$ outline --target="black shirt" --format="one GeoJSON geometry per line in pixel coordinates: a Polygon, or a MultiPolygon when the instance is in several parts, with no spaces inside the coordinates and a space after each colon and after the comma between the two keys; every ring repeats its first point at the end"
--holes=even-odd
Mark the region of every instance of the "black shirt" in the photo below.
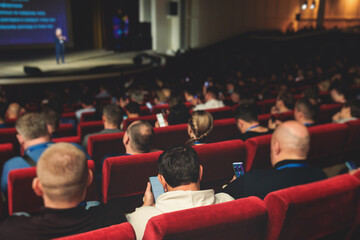
{"type": "Polygon", "coordinates": [[[242,134],[239,134],[241,135],[237,138],[245,142],[247,139],[251,138],[265,135],[270,134],[274,133],[273,132],[273,130],[269,130],[266,132],[262,132],[248,131],[242,134]]]}
{"type": "Polygon", "coordinates": [[[34,239],[50,239],[89,231],[121,223],[126,222],[126,218],[120,208],[119,204],[100,204],[99,206],[91,207],[86,211],[86,206],[80,206],[68,209],[57,209],[43,208],[39,213],[33,214],[30,216],[12,216],[0,223],[0,239],[25,239],[29,240],[34,239]]]}
{"type": "Polygon", "coordinates": [[[267,194],[271,192],[289,187],[313,182],[325,179],[327,178],[325,174],[321,169],[310,167],[308,166],[306,161],[298,160],[284,160],[277,163],[274,169],[262,170],[256,170],[246,173],[235,180],[222,190],[236,199],[252,196],[256,196],[262,199],[264,199],[267,194]]]}

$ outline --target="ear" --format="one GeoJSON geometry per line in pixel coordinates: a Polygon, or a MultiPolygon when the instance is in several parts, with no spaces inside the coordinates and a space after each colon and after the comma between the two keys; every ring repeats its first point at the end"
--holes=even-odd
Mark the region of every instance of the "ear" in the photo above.
{"type": "Polygon", "coordinates": [[[105,122],[106,120],[106,118],[103,114],[102,119],[102,121],[105,122]]]}
{"type": "Polygon", "coordinates": [[[203,174],[203,167],[201,164],[199,167],[199,182],[201,182],[203,174]]]}
{"type": "Polygon", "coordinates": [[[92,185],[91,184],[93,180],[93,173],[91,169],[88,169],[88,174],[87,185],[86,186],[92,185]]]}
{"type": "Polygon", "coordinates": [[[53,131],[51,125],[47,125],[49,124],[45,125],[47,126],[47,128],[49,135],[51,135],[53,131]]]}
{"type": "Polygon", "coordinates": [[[36,176],[33,180],[32,185],[33,190],[37,196],[42,197],[43,195],[43,191],[42,186],[38,178],[36,176]]]}
{"type": "Polygon", "coordinates": [[[19,134],[16,135],[18,141],[20,145],[20,146],[24,144],[24,138],[19,134]]]}
{"type": "Polygon", "coordinates": [[[191,128],[189,124],[187,128],[188,128],[188,135],[190,135],[190,137],[193,133],[192,129],[191,128]]]}
{"type": "Polygon", "coordinates": [[[126,146],[129,144],[130,140],[128,135],[126,131],[123,137],[123,144],[126,146]]]}
{"type": "Polygon", "coordinates": [[[168,185],[166,181],[163,176],[164,175],[158,174],[158,178],[166,193],[168,190],[168,185]]]}
{"type": "Polygon", "coordinates": [[[281,148],[280,144],[278,140],[274,140],[273,145],[274,156],[275,154],[276,156],[280,154],[281,150],[281,148]]]}

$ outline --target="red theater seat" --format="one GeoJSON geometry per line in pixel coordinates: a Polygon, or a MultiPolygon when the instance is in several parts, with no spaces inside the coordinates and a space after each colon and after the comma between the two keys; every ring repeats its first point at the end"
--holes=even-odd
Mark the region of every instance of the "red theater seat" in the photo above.
{"type": "Polygon", "coordinates": [[[102,121],[91,121],[89,122],[82,122],[78,124],[78,131],[77,135],[79,136],[82,141],[84,137],[84,136],[90,133],[93,133],[98,132],[104,129],[104,126],[102,121]]]}
{"type": "Polygon", "coordinates": [[[335,113],[339,112],[342,106],[342,104],[324,104],[320,106],[318,118],[317,119],[317,123],[321,124],[326,123],[330,123],[332,122],[332,118],[335,113]]]}
{"type": "Polygon", "coordinates": [[[72,119],[76,121],[77,121],[76,118],[75,112],[65,112],[61,114],[62,119],[63,118],[72,119]]]}
{"type": "Polygon", "coordinates": [[[5,162],[11,158],[15,156],[16,156],[16,154],[14,150],[13,144],[9,143],[3,143],[5,144],[0,144],[0,172],[2,172],[2,168],[5,162]]]}
{"type": "Polygon", "coordinates": [[[333,178],[317,182],[289,188],[273,192],[268,195],[264,201],[268,210],[269,221],[268,224],[268,240],[279,239],[347,239],[346,236],[355,226],[355,221],[360,200],[360,186],[358,181],[348,174],[344,174],[333,178]]]}
{"type": "Polygon", "coordinates": [[[201,189],[213,189],[217,191],[220,190],[223,185],[228,184],[234,175],[232,164],[234,162],[243,162],[245,167],[247,165],[246,158],[246,151],[245,144],[240,140],[233,140],[216,143],[212,143],[200,145],[194,147],[199,157],[200,163],[203,167],[203,177],[201,183],[201,189]]]}
{"type": "Polygon", "coordinates": [[[165,127],[155,128],[154,127],[154,132],[155,134],[152,143],[152,147],[156,149],[160,149],[165,150],[173,146],[180,145],[184,145],[186,141],[190,138],[188,134],[187,128],[187,124],[181,124],[177,125],[174,125],[165,127]]]}
{"type": "Polygon", "coordinates": [[[239,130],[237,129],[236,122],[235,118],[226,118],[228,119],[223,119],[215,120],[214,123],[214,127],[212,131],[208,136],[207,138],[207,142],[211,143],[213,142],[217,142],[229,140],[236,136],[236,135],[239,130]]]}
{"type": "Polygon", "coordinates": [[[223,239],[265,239],[267,220],[266,210],[263,201],[255,197],[250,197],[223,203],[201,207],[168,213],[153,217],[148,221],[144,235],[144,240],[161,239],[202,239],[207,240],[212,239],[216,240],[223,239]]]}
{"type": "Polygon", "coordinates": [[[88,139],[88,145],[87,149],[89,154],[95,162],[97,168],[101,163],[102,159],[107,155],[116,154],[122,154],[126,153],[125,147],[123,143],[123,140],[124,132],[119,132],[121,133],[102,134],[90,136],[88,139]]]}
{"type": "Polygon", "coordinates": [[[346,124],[333,124],[329,123],[331,124],[327,124],[310,127],[309,130],[311,138],[310,145],[310,150],[308,156],[311,165],[321,167],[327,167],[339,163],[343,161],[344,150],[346,145],[349,133],[348,128],[346,124]]]}
{"type": "Polygon", "coordinates": [[[123,126],[124,132],[130,124],[135,121],[139,121],[140,120],[149,122],[153,127],[155,126],[155,122],[157,121],[156,115],[151,115],[147,116],[142,116],[135,118],[128,118],[123,121],[123,126]]]}
{"type": "Polygon", "coordinates": [[[98,121],[102,121],[101,116],[100,116],[94,112],[85,112],[81,114],[80,122],[98,121]]]}
{"type": "Polygon", "coordinates": [[[246,161],[245,170],[246,172],[251,170],[252,169],[268,169],[272,168],[270,156],[270,146],[272,134],[267,134],[269,135],[265,135],[257,137],[251,138],[245,141],[246,148],[247,150],[247,157],[246,161]]]}
{"type": "Polygon", "coordinates": [[[345,148],[345,155],[344,160],[346,161],[359,159],[360,153],[360,120],[354,120],[356,121],[351,121],[346,123],[349,129],[349,134],[345,148]]]}
{"type": "Polygon", "coordinates": [[[154,153],[149,153],[116,157],[111,157],[104,160],[102,171],[102,188],[103,202],[106,203],[111,200],[116,199],[120,199],[120,203],[125,207],[124,212],[132,212],[137,207],[142,206],[142,200],[147,184],[149,176],[157,176],[158,173],[157,168],[157,160],[161,152],[152,152],[154,153]]]}
{"type": "Polygon", "coordinates": [[[145,106],[140,106],[140,116],[147,116],[152,114],[150,110],[150,109],[145,106]]]}
{"type": "Polygon", "coordinates": [[[276,101],[276,99],[266,99],[268,100],[259,101],[257,104],[259,108],[261,113],[266,114],[266,113],[270,113],[270,111],[271,107],[275,105],[276,101]]]}
{"type": "Polygon", "coordinates": [[[69,123],[67,124],[60,124],[59,127],[58,132],[60,137],[65,137],[72,136],[76,135],[76,132],[73,125],[69,123]]]}
{"type": "Polygon", "coordinates": [[[125,223],[115,225],[108,227],[88,232],[60,238],[57,238],[57,240],[99,240],[97,239],[106,240],[136,240],[136,238],[134,230],[130,223],[125,223]]]}
{"type": "Polygon", "coordinates": [[[3,128],[5,129],[0,129],[0,143],[12,143],[14,147],[14,152],[15,150],[16,154],[20,154],[20,147],[18,141],[16,137],[17,132],[15,128],[3,128]]]}
{"type": "Polygon", "coordinates": [[[79,136],[72,136],[70,137],[65,137],[52,139],[52,141],[56,143],[59,142],[63,142],[74,143],[81,144],[81,140],[79,136]]]}
{"type": "MultiPolygon", "coordinates": [[[[43,201],[41,197],[39,197],[33,192],[32,185],[33,178],[37,177],[36,176],[36,167],[30,167],[28,168],[18,169],[10,171],[8,179],[8,204],[9,216],[16,212],[30,212],[28,213],[37,212],[43,205],[43,201]]],[[[94,180],[91,185],[87,189],[86,201],[94,200],[98,200],[95,182],[94,180]]],[[[94,163],[91,159],[88,162],[88,166],[94,173],[94,163]]]]}
{"type": "MultiPolygon", "coordinates": [[[[212,114],[214,120],[221,119],[230,118],[234,117],[233,111],[232,107],[226,106],[227,107],[223,107],[214,109],[207,109],[206,111],[212,114]]],[[[190,113],[191,114],[195,111],[191,110],[190,113]]]]}

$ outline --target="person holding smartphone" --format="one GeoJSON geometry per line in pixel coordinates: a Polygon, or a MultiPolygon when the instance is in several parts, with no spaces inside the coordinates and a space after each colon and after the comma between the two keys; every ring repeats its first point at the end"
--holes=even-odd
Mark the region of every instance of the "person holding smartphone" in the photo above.
{"type": "MultiPolygon", "coordinates": [[[[181,147],[174,147],[161,154],[158,160],[158,179],[165,193],[158,196],[155,204],[152,189],[154,187],[148,182],[144,197],[144,203],[142,207],[138,208],[132,213],[127,215],[127,220],[133,225],[137,239],[142,239],[147,222],[151,217],[165,213],[224,202],[233,200],[233,198],[227,194],[223,193],[215,194],[214,190],[200,190],[200,182],[202,178],[203,170],[202,166],[200,165],[198,156],[196,152],[193,148],[180,146],[181,147]]],[[[157,189],[153,189],[156,193],[157,189]]]]}

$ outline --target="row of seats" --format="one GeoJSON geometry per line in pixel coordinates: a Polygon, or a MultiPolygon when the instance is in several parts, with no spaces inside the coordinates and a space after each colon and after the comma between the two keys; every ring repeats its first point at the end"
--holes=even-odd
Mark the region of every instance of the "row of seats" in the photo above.
{"type": "MultiPolygon", "coordinates": [[[[263,201],[256,197],[250,197],[224,203],[162,214],[154,217],[149,220],[146,227],[143,240],[158,239],[257,239],[277,240],[284,239],[359,239],[360,235],[360,172],[355,176],[345,174],[318,182],[288,188],[270,193],[263,201]]],[[[136,239],[135,232],[128,222],[89,232],[61,238],[58,240],[107,239],[127,239],[132,240],[136,239]]]]}

